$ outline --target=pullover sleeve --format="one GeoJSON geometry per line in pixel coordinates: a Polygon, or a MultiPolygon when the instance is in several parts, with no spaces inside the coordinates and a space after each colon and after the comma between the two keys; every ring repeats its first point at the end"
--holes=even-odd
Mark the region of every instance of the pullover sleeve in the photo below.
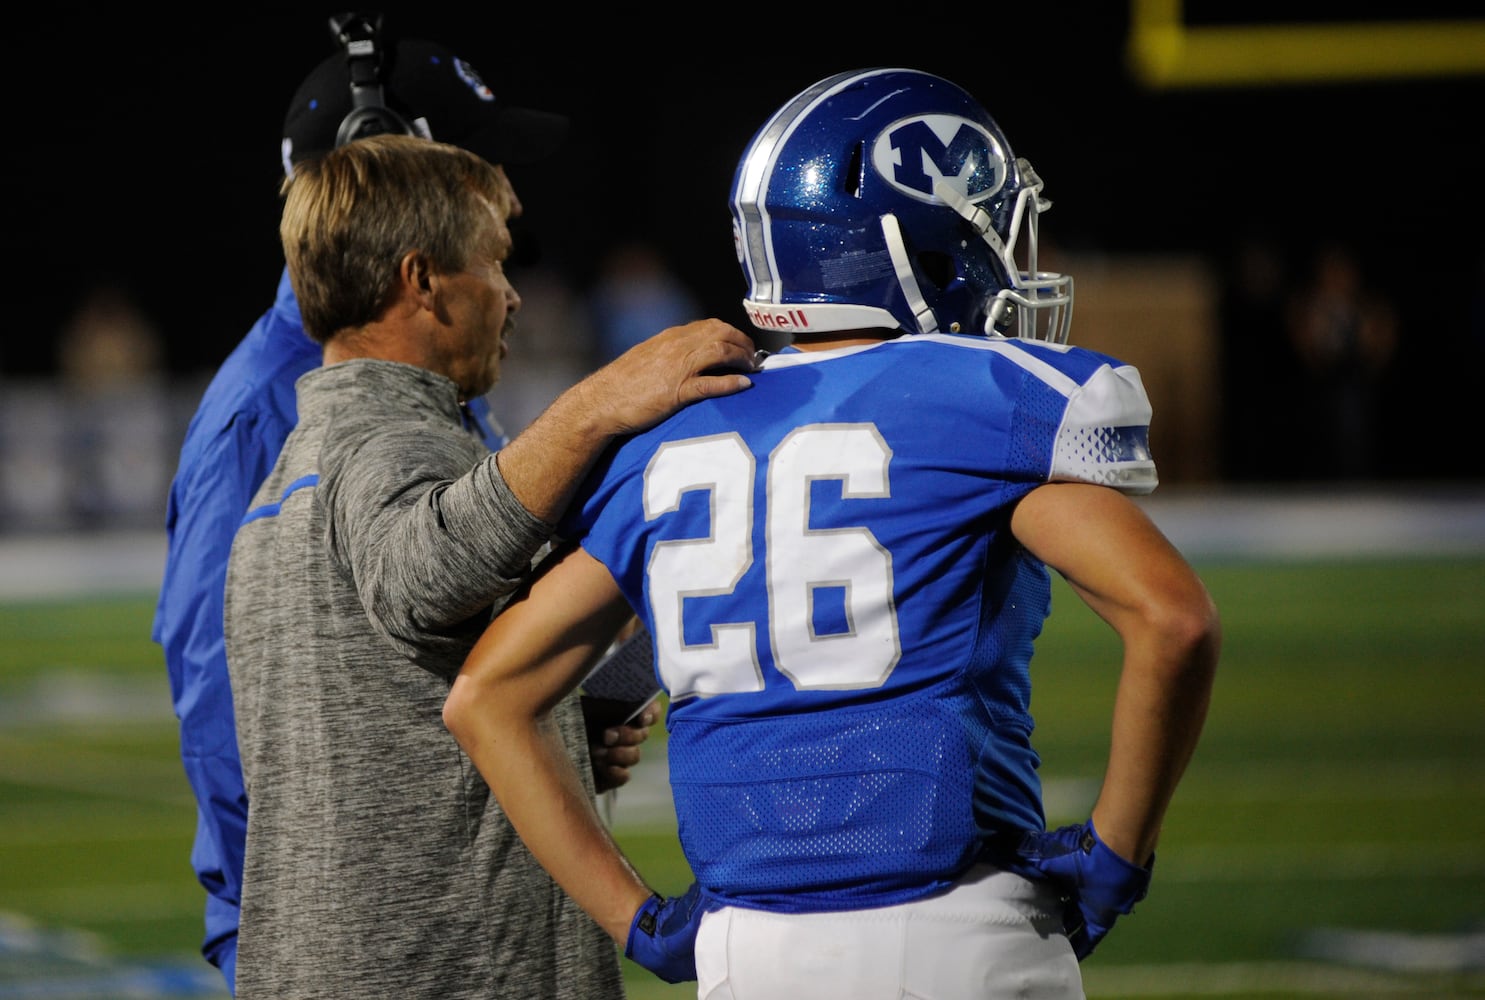
{"type": "Polygon", "coordinates": [[[457,667],[489,620],[492,605],[503,602],[521,583],[555,527],[532,516],[508,489],[492,453],[457,427],[446,428],[432,421],[396,426],[375,423],[328,434],[322,451],[320,491],[328,512],[327,541],[344,571],[349,574],[374,627],[415,663],[440,672],[457,667]]]}

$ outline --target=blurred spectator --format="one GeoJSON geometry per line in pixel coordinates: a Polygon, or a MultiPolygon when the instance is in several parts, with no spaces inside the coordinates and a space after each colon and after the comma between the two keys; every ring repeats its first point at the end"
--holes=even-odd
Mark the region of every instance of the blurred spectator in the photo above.
{"type": "Polygon", "coordinates": [[[1378,474],[1381,384],[1392,363],[1397,347],[1397,318],[1393,303],[1367,285],[1356,250],[1343,243],[1329,243],[1314,253],[1309,279],[1287,303],[1286,326],[1292,347],[1301,365],[1298,433],[1309,435],[1309,447],[1302,452],[1313,476],[1352,480],[1372,478],[1378,474]]]}
{"type": "Polygon", "coordinates": [[[58,369],[64,381],[74,388],[95,388],[134,383],[141,379],[157,377],[163,366],[163,342],[159,331],[140,311],[128,290],[117,282],[105,281],[95,286],[61,330],[57,350],[58,369]]]}
{"type": "Polygon", "coordinates": [[[662,329],[687,322],[705,313],[694,295],[670,269],[658,251],[647,243],[631,242],[620,245],[609,252],[600,263],[599,276],[590,296],[590,307],[599,355],[596,362],[603,364],[662,329]]]}
{"type": "MultiPolygon", "coordinates": [[[[595,338],[581,297],[557,270],[538,265],[510,269],[510,279],[523,300],[514,335],[510,340],[510,355],[502,369],[507,373],[487,397],[492,419],[508,437],[515,437],[560,394],[592,371],[595,338]]],[[[660,332],[658,325],[648,332],[660,332]]]]}
{"type": "Polygon", "coordinates": [[[58,376],[8,379],[0,396],[0,530],[23,532],[136,528],[155,525],[168,483],[167,457],[180,433],[170,383],[164,378],[164,341],[157,327],[141,312],[127,286],[106,279],[93,286],[59,328],[54,344],[58,376]]]}
{"type": "Polygon", "coordinates": [[[0,531],[17,533],[61,531],[70,526],[71,519],[67,470],[58,457],[68,455],[66,422],[70,414],[53,379],[11,377],[0,386],[0,531]]]}
{"type": "Polygon", "coordinates": [[[86,529],[155,526],[168,489],[171,451],[177,437],[164,368],[164,343],[159,329],[141,312],[127,287],[107,280],[95,286],[61,330],[58,343],[58,368],[66,402],[68,435],[66,481],[74,526],[86,529]]]}
{"type": "Polygon", "coordinates": [[[1273,398],[1292,399],[1299,389],[1298,366],[1287,344],[1285,312],[1290,268],[1281,244],[1267,233],[1254,231],[1243,236],[1234,247],[1223,272],[1221,311],[1221,423],[1222,465],[1225,478],[1238,482],[1287,480],[1296,474],[1303,457],[1280,444],[1290,440],[1291,416],[1269,402],[1273,398]],[[1268,390],[1261,397],[1252,392],[1256,384],[1268,390]]]}

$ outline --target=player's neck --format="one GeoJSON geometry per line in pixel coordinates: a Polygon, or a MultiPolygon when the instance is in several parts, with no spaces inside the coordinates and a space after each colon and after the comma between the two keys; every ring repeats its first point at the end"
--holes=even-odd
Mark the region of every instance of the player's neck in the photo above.
{"type": "Polygon", "coordinates": [[[856,346],[872,345],[902,336],[903,330],[849,330],[826,335],[812,335],[805,337],[795,337],[790,345],[801,351],[824,351],[856,346]]]}

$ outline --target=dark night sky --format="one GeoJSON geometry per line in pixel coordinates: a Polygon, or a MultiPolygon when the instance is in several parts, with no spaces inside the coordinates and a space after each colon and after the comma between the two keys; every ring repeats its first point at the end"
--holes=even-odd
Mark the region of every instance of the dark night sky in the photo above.
{"type": "MultiPolygon", "coordinates": [[[[548,167],[512,171],[546,261],[564,269],[581,288],[603,250],[627,238],[654,241],[717,315],[741,324],[741,291],[725,200],[736,155],[768,113],[804,86],[837,70],[895,63],[940,73],[979,95],[1018,152],[1035,162],[1056,205],[1046,229],[1062,245],[1119,253],[1196,251],[1220,261],[1244,234],[1261,230],[1298,249],[1337,234],[1362,248],[1376,282],[1401,300],[1412,336],[1461,327],[1466,289],[1480,290],[1484,214],[1479,153],[1485,78],[1478,76],[1387,83],[1149,93],[1123,69],[1127,19],[1122,3],[984,4],[971,8],[915,8],[924,22],[890,21],[839,5],[817,24],[748,7],[672,21],[653,39],[640,35],[650,13],[592,19],[564,3],[510,20],[493,4],[383,4],[388,31],[437,39],[473,63],[503,100],[569,113],[576,131],[564,158],[548,167]]],[[[312,65],[332,51],[325,20],[343,4],[254,4],[182,18],[110,7],[95,13],[30,9],[12,27],[5,71],[12,127],[3,163],[14,304],[21,306],[0,346],[0,373],[45,370],[52,362],[52,340],[82,291],[101,281],[122,280],[165,334],[172,369],[190,373],[212,367],[269,302],[282,262],[276,238],[279,125],[290,94],[312,65]]]]}

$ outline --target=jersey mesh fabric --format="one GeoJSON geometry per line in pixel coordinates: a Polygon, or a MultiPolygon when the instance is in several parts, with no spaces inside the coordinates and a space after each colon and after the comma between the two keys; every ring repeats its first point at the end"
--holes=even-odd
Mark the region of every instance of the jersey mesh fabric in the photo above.
{"type": "Polygon", "coordinates": [[[700,723],[686,728],[687,753],[671,755],[671,778],[678,814],[686,818],[679,835],[698,881],[745,905],[791,909],[795,895],[807,891],[823,909],[884,905],[920,895],[925,885],[941,887],[968,863],[974,829],[970,810],[972,765],[958,720],[961,713],[957,698],[942,691],[920,697],[907,704],[881,703],[847,711],[777,717],[766,722],[700,723]]]}

